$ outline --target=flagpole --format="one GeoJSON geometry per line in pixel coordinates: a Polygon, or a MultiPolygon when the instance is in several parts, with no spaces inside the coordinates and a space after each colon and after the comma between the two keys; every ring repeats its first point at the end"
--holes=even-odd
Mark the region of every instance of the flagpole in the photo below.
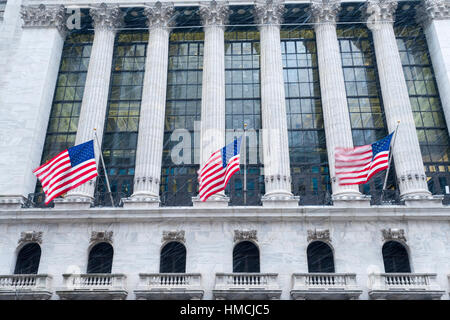
{"type": "Polygon", "coordinates": [[[244,199],[244,203],[246,206],[247,198],[247,189],[246,164],[246,131],[247,123],[244,123],[244,127],[243,142],[243,146],[244,154],[243,152],[244,158],[244,180],[243,187],[244,199]]]}
{"type": "Polygon", "coordinates": [[[398,129],[400,122],[400,120],[397,120],[397,124],[390,148],[389,147],[390,153],[389,151],[388,165],[382,191],[382,199],[380,200],[383,200],[383,193],[386,187],[390,168],[390,164],[392,157],[392,151],[393,147],[394,147],[398,129]]]}
{"type": "Polygon", "coordinates": [[[96,128],[94,128],[94,132],[96,143],[98,148],[104,171],[107,185],[108,190],[110,197],[111,202],[113,207],[115,207],[110,186],[108,177],[107,172],[102,153],[96,132],[96,128]]]}

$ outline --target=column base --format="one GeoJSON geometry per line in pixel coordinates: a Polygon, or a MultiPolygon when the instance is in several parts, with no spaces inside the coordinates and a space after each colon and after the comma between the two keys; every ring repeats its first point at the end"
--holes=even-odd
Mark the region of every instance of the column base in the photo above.
{"type": "Polygon", "coordinates": [[[88,209],[94,205],[94,203],[93,198],[87,196],[77,195],[70,195],[72,196],[68,196],[65,198],[56,198],[53,200],[55,205],[55,209],[88,209]]]}
{"type": "Polygon", "coordinates": [[[411,207],[442,207],[443,203],[444,195],[413,195],[409,194],[411,195],[404,195],[400,197],[402,201],[405,201],[405,205],[411,207]]]}
{"type": "Polygon", "coordinates": [[[0,196],[0,209],[8,209],[6,210],[13,209],[18,209],[22,208],[26,201],[26,198],[22,196],[0,196]]]}
{"type": "Polygon", "coordinates": [[[332,195],[333,206],[338,207],[370,207],[371,196],[370,195],[366,195],[359,193],[353,193],[349,194],[344,194],[332,195]]]}
{"type": "Polygon", "coordinates": [[[210,197],[204,202],[200,200],[199,196],[193,197],[192,199],[193,205],[194,207],[205,208],[224,207],[228,207],[228,204],[230,200],[230,198],[224,195],[220,195],[215,194],[210,197]]]}
{"type": "Polygon", "coordinates": [[[131,209],[137,209],[153,207],[159,207],[161,202],[159,196],[149,195],[132,195],[131,197],[127,198],[122,198],[123,206],[124,208],[131,209]]]}
{"type": "Polygon", "coordinates": [[[261,199],[264,208],[265,207],[298,207],[300,198],[299,196],[294,196],[291,194],[289,194],[285,193],[287,194],[274,194],[264,195],[261,199]]]}

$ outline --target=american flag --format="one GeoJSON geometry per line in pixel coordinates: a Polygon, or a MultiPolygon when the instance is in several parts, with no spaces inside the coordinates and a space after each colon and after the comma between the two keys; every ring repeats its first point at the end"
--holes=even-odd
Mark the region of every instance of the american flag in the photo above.
{"type": "Polygon", "coordinates": [[[340,185],[347,185],[364,184],[375,174],[380,171],[384,170],[388,168],[390,144],[393,134],[393,132],[384,138],[371,144],[352,148],[335,148],[335,163],[336,175],[340,185]]]}
{"type": "Polygon", "coordinates": [[[50,203],[53,199],[82,184],[92,179],[98,175],[94,153],[93,139],[84,143],[67,149],[33,171],[40,181],[46,195],[45,204],[50,203]]]}
{"type": "Polygon", "coordinates": [[[240,170],[240,149],[242,137],[239,137],[229,144],[222,148],[212,154],[204,166],[198,171],[199,179],[199,196],[202,201],[206,201],[211,195],[224,190],[229,180],[234,173],[240,170]]]}

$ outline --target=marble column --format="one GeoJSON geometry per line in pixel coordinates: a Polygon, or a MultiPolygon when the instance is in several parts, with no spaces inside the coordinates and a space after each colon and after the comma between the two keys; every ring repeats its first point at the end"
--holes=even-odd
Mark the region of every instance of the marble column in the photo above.
{"type": "Polygon", "coordinates": [[[390,0],[370,0],[366,2],[367,25],[372,32],[385,114],[389,132],[394,131],[399,120],[400,123],[395,144],[393,148],[393,155],[400,191],[401,198],[405,200],[408,205],[414,203],[424,205],[438,203],[439,199],[433,197],[428,190],[422,157],[405,79],[393,27],[394,15],[398,3],[390,0]]]}
{"type": "Polygon", "coordinates": [[[152,6],[145,8],[144,12],[148,19],[149,37],[147,48],[145,69],[139,126],[139,131],[136,155],[134,190],[133,195],[128,199],[124,200],[124,207],[159,206],[160,200],[159,194],[164,133],[164,128],[167,82],[168,59],[170,27],[173,26],[173,16],[174,9],[173,4],[169,3],[162,4],[158,2],[152,6]]]}
{"type": "Polygon", "coordinates": [[[438,0],[423,0],[421,5],[417,11],[417,20],[423,27],[428,46],[429,53],[432,63],[435,77],[438,88],[445,117],[448,129],[450,134],[450,1],[438,0]]]}
{"type": "MultiPolygon", "coordinates": [[[[208,3],[201,3],[199,11],[201,17],[205,35],[203,61],[202,90],[201,112],[200,145],[200,168],[204,165],[212,154],[225,146],[225,60],[224,37],[224,26],[227,22],[229,11],[227,5],[223,2],[212,1],[208,3]]],[[[228,206],[229,199],[223,191],[213,195],[205,202],[200,201],[198,197],[192,198],[194,206],[228,206]]]]}
{"type": "Polygon", "coordinates": [[[42,4],[38,6],[22,6],[20,11],[23,22],[22,28],[16,30],[20,35],[14,55],[10,57],[8,67],[2,69],[2,80],[0,84],[0,103],[1,109],[0,126],[0,208],[19,208],[30,193],[34,192],[36,185],[36,178],[32,171],[40,165],[57,78],[64,41],[66,34],[66,26],[65,8],[61,6],[42,4]]]}
{"type": "Polygon", "coordinates": [[[291,182],[287,124],[282,58],[281,53],[280,30],[284,8],[282,1],[265,0],[256,2],[255,9],[255,17],[260,30],[261,62],[261,102],[263,145],[263,152],[265,183],[266,194],[262,198],[263,206],[298,206],[299,197],[294,197],[291,191],[291,182]]]}
{"type": "Polygon", "coordinates": [[[353,143],[352,132],[347,101],[341,58],[336,31],[336,18],[340,8],[340,1],[336,0],[314,0],[311,5],[310,10],[314,19],[314,26],[316,37],[317,52],[322,105],[329,167],[333,193],[332,197],[334,205],[369,204],[370,197],[360,194],[358,185],[340,186],[335,175],[335,147],[353,148],[353,143]]]}
{"type": "MultiPolygon", "coordinates": [[[[96,129],[99,144],[101,147],[107,107],[111,73],[115,36],[117,28],[121,26],[123,17],[123,13],[117,5],[107,5],[103,3],[97,6],[92,6],[90,10],[90,14],[92,18],[95,34],[87,74],[81,108],[75,144],[76,145],[83,143],[94,138],[94,129],[96,129]]],[[[94,199],[95,185],[95,178],[88,182],[68,192],[64,199],[55,199],[55,205],[62,203],[74,203],[90,205],[94,199]]],[[[98,150],[97,144],[94,141],[96,161],[98,165],[101,150],[98,150]]]]}

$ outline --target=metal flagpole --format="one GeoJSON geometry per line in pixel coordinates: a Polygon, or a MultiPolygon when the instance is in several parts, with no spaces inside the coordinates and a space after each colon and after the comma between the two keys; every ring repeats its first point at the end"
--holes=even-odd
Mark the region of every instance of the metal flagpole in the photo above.
{"type": "Polygon", "coordinates": [[[101,150],[100,143],[99,145],[98,138],[96,132],[96,128],[94,128],[94,132],[95,138],[99,152],[103,167],[107,184],[107,186],[110,197],[111,202],[113,207],[115,207],[110,186],[106,168],[101,150]]]}
{"type": "Polygon", "coordinates": [[[246,150],[247,152],[246,145],[246,131],[247,123],[244,123],[244,130],[243,139],[243,143],[244,167],[244,178],[243,187],[244,199],[244,203],[246,206],[247,198],[247,179],[246,174],[246,150]]]}
{"type": "Polygon", "coordinates": [[[384,191],[386,187],[390,168],[390,164],[392,157],[392,150],[395,143],[396,138],[398,129],[400,122],[400,120],[397,120],[397,124],[393,138],[389,150],[388,167],[386,173],[385,180],[383,185],[382,194],[382,199],[380,200],[383,200],[384,191]]]}

